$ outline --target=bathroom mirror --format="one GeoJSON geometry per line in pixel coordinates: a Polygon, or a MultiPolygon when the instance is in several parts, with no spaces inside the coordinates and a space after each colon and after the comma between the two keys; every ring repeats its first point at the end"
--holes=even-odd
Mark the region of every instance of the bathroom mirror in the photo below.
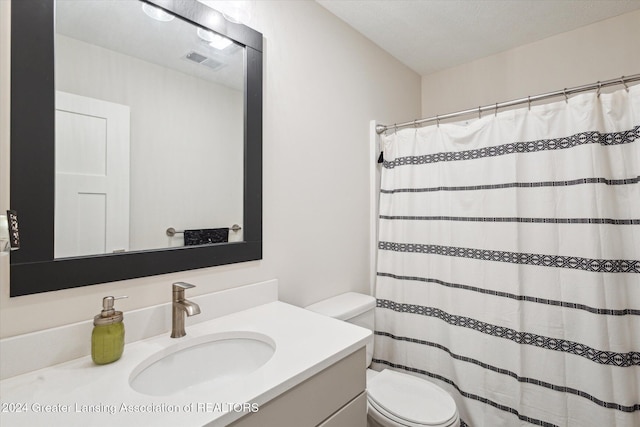
{"type": "Polygon", "coordinates": [[[194,0],[112,1],[41,0],[12,3],[11,207],[19,213],[22,249],[11,254],[11,296],[22,295],[251,260],[261,259],[262,35],[246,26],[229,22],[218,12],[194,0]],[[190,239],[186,247],[181,232],[203,229],[225,230],[238,224],[220,244],[190,239]],[[178,232],[167,236],[170,227],[178,232]]]}
{"type": "Polygon", "coordinates": [[[185,245],[183,230],[188,230],[186,244],[198,243],[199,233],[188,231],[205,229],[222,241],[242,241],[244,85],[244,58],[242,45],[146,3],[134,0],[55,0],[55,136],[56,151],[54,257],[59,258],[175,247],[185,245]],[[168,234],[167,229],[179,230],[168,234]]]}

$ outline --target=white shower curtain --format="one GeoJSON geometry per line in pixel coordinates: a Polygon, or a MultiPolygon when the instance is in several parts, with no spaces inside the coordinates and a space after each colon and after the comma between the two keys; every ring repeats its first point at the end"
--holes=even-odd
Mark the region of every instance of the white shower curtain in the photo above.
{"type": "Polygon", "coordinates": [[[421,376],[444,387],[455,398],[464,425],[475,427],[525,426],[640,427],[640,85],[608,94],[587,93],[559,102],[493,114],[468,122],[407,129],[382,137],[384,153],[380,200],[374,369],[392,368],[421,376]]]}

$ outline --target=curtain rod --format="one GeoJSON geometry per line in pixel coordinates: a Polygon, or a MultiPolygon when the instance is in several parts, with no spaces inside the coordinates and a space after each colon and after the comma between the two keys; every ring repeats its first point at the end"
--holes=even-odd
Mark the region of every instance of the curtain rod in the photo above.
{"type": "Polygon", "coordinates": [[[497,112],[498,109],[523,104],[531,104],[531,102],[547,99],[560,96],[565,96],[565,100],[570,95],[597,89],[599,94],[600,88],[622,84],[628,90],[627,83],[640,81],[640,74],[635,74],[630,76],[623,76],[619,78],[575,87],[542,94],[494,104],[456,112],[397,124],[389,125],[377,125],[376,128],[377,135],[391,129],[396,130],[408,127],[422,125],[428,123],[476,113],[480,116],[484,112],[488,111],[497,112]]]}

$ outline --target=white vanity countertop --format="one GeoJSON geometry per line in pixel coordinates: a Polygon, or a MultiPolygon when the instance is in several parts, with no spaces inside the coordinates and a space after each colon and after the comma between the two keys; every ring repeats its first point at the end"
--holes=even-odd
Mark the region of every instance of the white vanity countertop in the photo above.
{"type": "MultiPolygon", "coordinates": [[[[128,426],[152,425],[157,426],[224,426],[251,411],[242,412],[241,404],[249,402],[261,405],[307,379],[366,344],[371,338],[371,331],[277,301],[187,327],[187,337],[171,339],[168,333],[126,345],[122,358],[115,363],[101,366],[94,365],[89,356],[0,381],[0,426],[103,426],[107,425],[128,426]],[[230,331],[244,331],[262,333],[275,341],[275,354],[263,367],[239,380],[201,384],[169,396],[150,396],[136,392],[129,385],[130,374],[141,362],[162,349],[206,335],[230,331]]],[[[34,348],[33,351],[50,352],[56,348],[34,348]]]]}

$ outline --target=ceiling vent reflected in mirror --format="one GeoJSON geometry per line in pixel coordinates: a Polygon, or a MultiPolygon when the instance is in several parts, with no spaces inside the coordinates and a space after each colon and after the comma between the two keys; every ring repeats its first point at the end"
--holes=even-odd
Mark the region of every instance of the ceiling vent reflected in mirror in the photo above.
{"type": "Polygon", "coordinates": [[[216,71],[224,67],[226,64],[193,51],[187,53],[183,58],[204,66],[208,67],[214,71],[216,71]]]}

